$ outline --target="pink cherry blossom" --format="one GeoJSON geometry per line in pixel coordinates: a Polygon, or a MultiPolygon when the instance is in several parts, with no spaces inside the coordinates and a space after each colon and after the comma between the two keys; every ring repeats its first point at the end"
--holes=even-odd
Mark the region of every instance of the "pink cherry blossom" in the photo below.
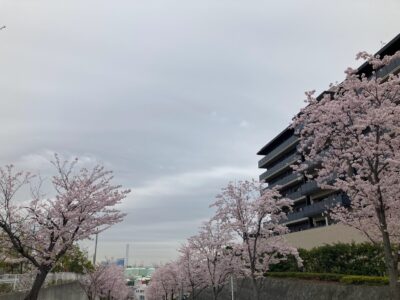
{"type": "Polygon", "coordinates": [[[149,300],[169,299],[173,299],[178,294],[181,283],[181,279],[178,273],[178,267],[176,262],[172,262],[164,265],[158,268],[153,274],[148,288],[146,291],[146,295],[149,300]]]}
{"type": "Polygon", "coordinates": [[[113,300],[122,300],[127,299],[130,292],[128,285],[127,287],[125,276],[122,268],[114,264],[105,264],[103,265],[97,265],[94,270],[84,275],[80,281],[81,286],[85,292],[89,300],[95,300],[99,298],[113,300]]]}
{"type": "Polygon", "coordinates": [[[400,78],[398,74],[385,74],[386,66],[400,58],[400,51],[392,56],[381,58],[362,52],[357,57],[365,59],[372,65],[373,73],[368,75],[360,74],[353,70],[347,73],[346,79],[338,85],[331,86],[330,91],[320,99],[315,98],[313,93],[307,93],[307,105],[294,120],[294,126],[301,140],[299,149],[306,161],[297,170],[307,173],[308,177],[314,177],[322,188],[344,191],[352,201],[349,207],[338,207],[332,211],[331,216],[336,220],[360,230],[373,242],[384,244],[385,260],[390,278],[390,284],[393,299],[400,299],[399,292],[397,288],[400,234],[400,106],[400,78]],[[309,168],[307,162],[315,162],[318,168],[309,168]]]}
{"type": "Polygon", "coordinates": [[[188,244],[182,245],[180,249],[179,248],[180,255],[177,261],[178,268],[185,292],[189,293],[192,300],[195,300],[200,293],[207,287],[207,281],[204,275],[202,266],[204,259],[201,254],[199,250],[191,247],[189,243],[188,244]]]}
{"type": "Polygon", "coordinates": [[[236,243],[233,244],[232,255],[240,257],[239,263],[239,273],[244,276],[249,276],[252,282],[255,299],[258,299],[261,281],[257,279],[262,277],[264,273],[268,271],[271,265],[287,259],[287,255],[294,255],[301,265],[301,260],[296,249],[287,243],[282,235],[288,233],[287,227],[282,223],[286,218],[286,214],[291,208],[292,200],[282,197],[276,189],[265,189],[261,183],[253,181],[242,181],[228,184],[217,197],[215,203],[211,206],[216,208],[214,219],[222,223],[222,225],[232,236],[236,243]]]}
{"type": "Polygon", "coordinates": [[[213,294],[213,299],[217,300],[224,286],[228,281],[231,275],[237,272],[238,260],[236,256],[231,255],[230,250],[233,245],[232,235],[219,221],[211,220],[203,224],[198,234],[188,239],[188,247],[197,255],[196,270],[197,274],[201,276],[200,285],[203,284],[211,289],[213,294]]]}
{"type": "Polygon", "coordinates": [[[28,203],[18,202],[15,195],[22,187],[32,183],[33,176],[29,173],[21,172],[15,172],[13,166],[0,167],[0,228],[6,233],[8,246],[13,248],[19,255],[27,259],[38,271],[31,290],[25,299],[37,299],[38,293],[47,275],[57,262],[72,246],[74,242],[85,239],[96,233],[106,229],[116,223],[122,221],[124,214],[115,208],[128,194],[130,190],[122,190],[120,186],[111,184],[112,177],[111,172],[107,171],[101,166],[96,166],[91,169],[84,168],[76,170],[77,159],[72,162],[61,161],[56,154],[53,164],[57,172],[52,178],[52,183],[55,193],[55,197],[47,198],[41,193],[40,186],[31,186],[32,198],[28,203]]]}

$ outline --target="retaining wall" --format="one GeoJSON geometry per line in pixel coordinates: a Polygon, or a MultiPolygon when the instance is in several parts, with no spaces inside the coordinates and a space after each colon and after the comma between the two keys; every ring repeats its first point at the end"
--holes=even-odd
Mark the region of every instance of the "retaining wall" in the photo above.
{"type": "MultiPolygon", "coordinates": [[[[88,300],[84,292],[76,281],[71,283],[68,283],[56,285],[45,288],[41,290],[39,296],[39,300],[88,300]]],[[[25,293],[12,293],[14,294],[0,295],[0,300],[23,300],[25,293]]]]}
{"type": "MultiPolygon", "coordinates": [[[[263,279],[263,287],[260,299],[265,300],[353,300],[359,299],[366,300],[378,300],[389,299],[389,291],[387,286],[374,286],[346,285],[337,283],[314,281],[294,279],[268,278],[263,279]]],[[[235,295],[235,300],[253,300],[251,284],[249,280],[240,280],[237,285],[235,295]]],[[[227,285],[222,292],[218,299],[221,300],[231,300],[231,292],[230,285],[227,285]]],[[[199,296],[199,300],[208,300],[213,299],[211,290],[206,290],[199,296]]]]}

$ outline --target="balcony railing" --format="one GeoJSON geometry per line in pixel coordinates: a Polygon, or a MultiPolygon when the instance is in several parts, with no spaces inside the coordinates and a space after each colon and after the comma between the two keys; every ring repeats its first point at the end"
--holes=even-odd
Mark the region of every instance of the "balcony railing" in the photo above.
{"type": "Polygon", "coordinates": [[[391,73],[395,72],[399,67],[400,69],[400,58],[395,58],[397,59],[394,59],[387,65],[381,68],[377,71],[377,76],[380,77],[384,77],[391,73]]]}
{"type": "MultiPolygon", "coordinates": [[[[290,174],[277,180],[272,183],[268,183],[268,188],[279,186],[279,189],[283,188],[287,185],[292,182],[295,182],[301,180],[303,177],[304,176],[297,173],[290,173],[290,174]]],[[[261,178],[260,179],[261,181],[261,178]]]]}
{"type": "Polygon", "coordinates": [[[260,175],[260,180],[264,180],[266,181],[270,178],[274,176],[281,171],[282,171],[288,167],[288,166],[292,165],[302,157],[299,154],[295,153],[292,154],[272,167],[260,175]]]}
{"type": "Polygon", "coordinates": [[[282,152],[296,144],[297,144],[298,140],[298,137],[294,136],[296,135],[293,135],[281,144],[279,145],[265,156],[265,157],[260,160],[258,164],[259,168],[261,168],[263,167],[269,162],[282,152]]]}
{"type": "Polygon", "coordinates": [[[347,199],[344,195],[340,194],[335,194],[337,195],[332,195],[319,202],[306,206],[301,209],[301,211],[293,212],[289,213],[287,216],[287,220],[284,221],[287,222],[304,218],[309,217],[320,214],[337,205],[338,204],[345,205],[349,204],[347,199]]]}
{"type": "Polygon", "coordinates": [[[291,193],[287,195],[287,197],[293,200],[294,200],[303,196],[308,195],[309,195],[320,189],[316,181],[309,181],[305,183],[298,188],[297,191],[291,193]]]}

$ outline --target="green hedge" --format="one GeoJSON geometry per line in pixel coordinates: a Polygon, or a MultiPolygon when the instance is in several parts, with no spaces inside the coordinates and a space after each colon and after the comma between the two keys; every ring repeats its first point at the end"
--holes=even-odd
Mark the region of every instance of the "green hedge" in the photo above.
{"type": "Polygon", "coordinates": [[[271,266],[270,271],[275,272],[295,272],[304,271],[310,273],[333,273],[337,274],[381,276],[385,275],[386,270],[384,261],[383,248],[379,245],[374,245],[370,243],[352,244],[337,243],[339,244],[327,245],[314,248],[310,250],[299,249],[299,254],[303,261],[303,267],[299,268],[294,257],[288,257],[288,259],[275,265],[271,266]]]}
{"type": "Polygon", "coordinates": [[[388,285],[389,281],[388,277],[369,276],[349,275],[345,275],[347,276],[343,276],[340,280],[341,283],[352,284],[377,285],[388,285]]]}
{"type": "Polygon", "coordinates": [[[13,289],[11,288],[13,287],[12,284],[7,284],[1,283],[0,286],[0,294],[3,294],[12,292],[13,289]]]}
{"type": "Polygon", "coordinates": [[[346,284],[369,285],[386,285],[390,282],[387,277],[370,276],[350,275],[329,273],[317,273],[295,272],[269,272],[263,275],[268,277],[285,278],[293,278],[309,280],[315,280],[335,282],[340,282],[346,284]]]}
{"type": "Polygon", "coordinates": [[[311,280],[332,281],[338,282],[343,278],[341,277],[346,276],[342,274],[322,273],[316,273],[296,272],[269,272],[264,275],[268,277],[289,278],[295,278],[311,280]]]}

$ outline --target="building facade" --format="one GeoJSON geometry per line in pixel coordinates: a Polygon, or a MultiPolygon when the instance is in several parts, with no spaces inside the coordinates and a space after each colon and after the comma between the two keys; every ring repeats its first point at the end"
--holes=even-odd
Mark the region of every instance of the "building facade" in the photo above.
{"type": "Polygon", "coordinates": [[[135,300],[146,300],[146,290],[151,279],[152,274],[156,271],[154,267],[127,267],[124,271],[125,277],[129,280],[129,284],[131,287],[135,296],[135,300]]]}
{"type": "MultiPolygon", "coordinates": [[[[294,129],[289,126],[281,132],[264,146],[257,154],[264,156],[258,163],[258,167],[262,169],[266,169],[260,176],[260,181],[267,183],[269,188],[278,187],[282,195],[294,200],[293,211],[288,214],[288,218],[285,222],[291,232],[303,231],[312,228],[327,226],[331,224],[329,217],[325,212],[332,206],[350,204],[348,197],[342,193],[326,190],[319,188],[316,182],[308,179],[304,176],[293,171],[290,166],[303,159],[297,150],[299,141],[298,137],[294,134],[294,129]]],[[[400,33],[391,41],[376,53],[382,57],[386,55],[392,55],[400,50],[400,33]]],[[[378,76],[384,77],[391,73],[396,73],[400,72],[400,59],[396,59],[388,66],[377,71],[378,76]]],[[[372,69],[369,64],[365,63],[357,69],[359,74],[363,73],[368,76],[372,73],[372,69]]],[[[318,97],[321,97],[330,91],[325,91],[318,97]]]]}

